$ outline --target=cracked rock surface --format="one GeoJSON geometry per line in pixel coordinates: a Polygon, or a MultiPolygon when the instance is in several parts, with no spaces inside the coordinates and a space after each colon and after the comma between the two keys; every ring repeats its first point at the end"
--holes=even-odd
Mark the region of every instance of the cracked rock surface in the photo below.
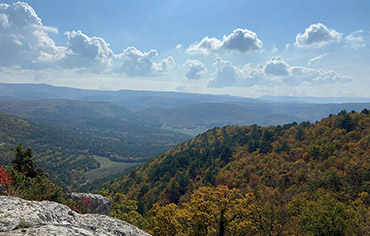
{"type": "Polygon", "coordinates": [[[91,204],[89,207],[90,212],[98,214],[109,215],[111,208],[112,204],[111,200],[99,194],[83,193],[71,193],[70,196],[73,200],[89,200],[91,204]]]}
{"type": "Polygon", "coordinates": [[[132,236],[148,236],[150,235],[134,226],[123,221],[103,215],[93,214],[79,214],[73,211],[67,206],[58,203],[47,201],[29,201],[14,197],[0,196],[0,236],[7,235],[33,235],[37,236],[50,235],[84,235],[88,236],[93,235],[109,235],[132,236]]]}

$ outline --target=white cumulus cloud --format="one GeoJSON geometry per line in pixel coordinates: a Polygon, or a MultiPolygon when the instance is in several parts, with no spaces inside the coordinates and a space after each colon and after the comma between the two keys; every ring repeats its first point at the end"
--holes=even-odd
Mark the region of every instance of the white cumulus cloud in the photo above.
{"type": "Polygon", "coordinates": [[[296,39],[295,46],[300,48],[309,47],[313,47],[317,48],[322,47],[334,42],[340,42],[341,38],[342,38],[342,34],[333,29],[329,29],[324,25],[320,23],[316,24],[313,24],[306,28],[304,33],[303,34],[299,33],[296,37],[296,39]]]}
{"type": "Polygon", "coordinates": [[[64,55],[65,48],[56,46],[54,41],[49,37],[49,33],[59,33],[56,28],[44,26],[34,10],[27,3],[21,2],[16,2],[11,5],[5,4],[0,4],[0,54],[5,56],[0,56],[0,66],[19,66],[27,68],[34,68],[51,64],[61,59],[64,55]]]}
{"type": "Polygon", "coordinates": [[[97,73],[111,70],[113,57],[114,56],[113,51],[109,48],[109,44],[103,39],[99,37],[90,37],[86,35],[80,31],[74,31],[70,32],[65,32],[68,38],[66,55],[62,62],[62,66],[69,68],[75,68],[84,69],[91,72],[97,73]]]}
{"type": "Polygon", "coordinates": [[[219,39],[215,38],[209,38],[208,36],[204,38],[203,38],[200,43],[190,45],[187,51],[190,54],[208,54],[221,48],[222,44],[222,43],[219,39]]]}
{"type": "Polygon", "coordinates": [[[126,75],[131,76],[153,76],[162,74],[171,70],[175,65],[174,59],[170,56],[166,58],[161,60],[159,63],[155,63],[152,59],[158,55],[158,52],[155,50],[151,50],[147,52],[143,52],[139,50],[134,47],[128,47],[120,54],[116,56],[117,62],[119,66],[116,71],[123,71],[126,75]]]}
{"type": "Polygon", "coordinates": [[[307,65],[312,65],[318,62],[324,57],[328,54],[325,53],[323,54],[322,54],[318,56],[312,58],[308,60],[307,65]]]}
{"type": "Polygon", "coordinates": [[[201,74],[206,72],[207,70],[205,66],[198,60],[192,60],[188,59],[184,64],[187,68],[187,73],[186,71],[185,77],[192,80],[199,80],[201,76],[201,74]]]}
{"type": "Polygon", "coordinates": [[[283,61],[281,57],[273,57],[271,60],[267,61],[264,67],[264,73],[268,75],[277,76],[285,76],[289,75],[289,64],[284,61],[283,61]]]}
{"type": "Polygon", "coordinates": [[[354,49],[359,49],[364,48],[366,47],[366,43],[364,38],[362,35],[363,31],[362,30],[358,30],[358,31],[353,32],[347,36],[345,38],[345,45],[346,47],[350,47],[354,49]]]}
{"type": "Polygon", "coordinates": [[[242,67],[235,66],[229,61],[222,60],[221,58],[216,58],[214,65],[216,68],[216,77],[210,80],[207,87],[226,87],[247,86],[251,86],[256,84],[269,86],[284,85],[296,86],[302,84],[311,84],[334,83],[342,83],[351,81],[350,77],[340,75],[334,71],[330,70],[321,70],[299,66],[291,66],[280,57],[274,57],[264,63],[259,65],[254,68],[249,64],[242,67]]]}
{"type": "Polygon", "coordinates": [[[158,54],[156,50],[151,50],[148,52],[142,52],[134,47],[128,47],[120,54],[116,54],[110,49],[110,45],[102,38],[94,36],[90,37],[79,30],[76,31],[66,32],[67,42],[65,46],[57,46],[49,34],[58,32],[57,28],[45,26],[32,7],[23,2],[17,2],[11,5],[0,3],[0,56],[0,67],[9,67],[23,69],[57,68],[62,69],[74,69],[80,72],[99,73],[123,73],[130,76],[151,76],[160,75],[170,70],[175,64],[174,59],[170,56],[158,62],[152,61],[158,54]]]}
{"type": "Polygon", "coordinates": [[[259,50],[262,46],[262,41],[257,37],[256,33],[246,29],[235,29],[232,33],[227,36],[224,36],[222,42],[222,49],[227,50],[236,51],[242,53],[259,50]]]}
{"type": "Polygon", "coordinates": [[[187,51],[190,54],[208,54],[212,52],[223,51],[232,51],[242,53],[256,51],[262,48],[262,41],[258,38],[256,33],[249,30],[239,28],[234,30],[231,34],[227,35],[228,36],[224,35],[222,40],[212,37],[213,38],[206,37],[201,40],[201,42],[190,45],[187,51]]]}
{"type": "Polygon", "coordinates": [[[254,80],[247,72],[249,65],[247,65],[243,68],[239,68],[239,67],[233,65],[231,61],[223,60],[223,59],[219,57],[218,56],[213,64],[216,70],[216,77],[212,79],[208,82],[208,87],[219,88],[226,87],[249,86],[253,85],[256,82],[252,81],[254,80]]]}

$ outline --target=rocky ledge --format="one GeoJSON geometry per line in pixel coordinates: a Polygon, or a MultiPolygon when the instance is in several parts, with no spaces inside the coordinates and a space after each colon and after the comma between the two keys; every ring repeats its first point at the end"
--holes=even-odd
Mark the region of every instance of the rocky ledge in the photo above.
{"type": "Polygon", "coordinates": [[[0,236],[7,235],[35,235],[39,236],[50,235],[98,235],[143,236],[148,236],[150,235],[134,226],[122,221],[104,215],[92,214],[87,214],[83,215],[73,211],[67,206],[58,203],[47,201],[29,201],[14,197],[0,196],[0,236]]]}
{"type": "Polygon", "coordinates": [[[70,196],[73,200],[78,201],[87,201],[90,203],[86,206],[89,208],[89,212],[92,213],[105,215],[109,215],[110,211],[111,211],[112,201],[109,199],[98,194],[84,193],[71,193],[70,196]]]}

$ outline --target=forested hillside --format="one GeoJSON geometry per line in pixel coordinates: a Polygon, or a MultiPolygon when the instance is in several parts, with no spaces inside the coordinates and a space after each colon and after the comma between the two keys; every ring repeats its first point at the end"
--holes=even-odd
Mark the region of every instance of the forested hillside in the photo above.
{"type": "MultiPolygon", "coordinates": [[[[59,87],[43,84],[8,84],[0,83],[0,112],[27,118],[31,118],[54,123],[68,123],[75,127],[80,125],[98,128],[113,127],[122,131],[128,130],[128,134],[133,138],[132,131],[138,131],[140,138],[142,133],[153,133],[160,132],[159,128],[165,125],[168,130],[179,131],[184,128],[189,129],[201,127],[201,129],[183,133],[197,134],[208,129],[228,125],[248,125],[255,124],[263,126],[305,121],[315,122],[331,114],[335,114],[344,109],[359,111],[369,107],[369,98],[344,97],[340,98],[306,97],[275,97],[267,96],[259,98],[252,98],[231,96],[174,92],[146,91],[125,90],[113,91],[87,90],[63,87],[59,87]],[[121,125],[109,126],[110,118],[114,124],[120,123],[121,125]],[[95,118],[95,122],[87,123],[86,119],[95,118]]],[[[133,139],[134,143],[141,142],[133,139]]]]}
{"type": "Polygon", "coordinates": [[[252,124],[268,125],[266,124],[280,124],[292,120],[292,116],[277,115],[273,117],[273,116],[258,115],[241,106],[233,104],[211,103],[205,104],[193,104],[170,109],[166,108],[160,108],[156,107],[145,109],[135,113],[139,118],[145,122],[159,127],[166,122],[171,127],[176,128],[180,128],[184,127],[189,128],[196,128],[197,126],[216,127],[224,126],[227,124],[241,125],[252,124]]]}
{"type": "MultiPolygon", "coordinates": [[[[127,109],[111,103],[101,102],[87,102],[68,100],[33,100],[29,101],[17,100],[0,100],[0,111],[9,114],[17,116],[46,125],[57,127],[66,130],[71,130],[83,137],[89,137],[85,139],[69,143],[78,147],[79,149],[88,150],[89,154],[96,155],[100,155],[117,161],[140,160],[147,159],[167,150],[174,145],[190,138],[190,136],[172,131],[162,130],[157,127],[152,127],[143,123],[138,121],[127,109]]],[[[64,141],[69,142],[69,140],[64,141]]]]}
{"type": "MultiPolygon", "coordinates": [[[[137,143],[130,143],[127,139],[127,135],[120,135],[119,131],[109,133],[109,129],[105,132],[87,128],[83,129],[83,123],[94,121],[81,119],[74,121],[71,117],[66,114],[65,119],[70,119],[65,126],[52,123],[42,123],[29,121],[2,113],[0,113],[0,155],[1,163],[8,165],[13,155],[13,150],[20,143],[32,147],[36,154],[35,159],[37,165],[47,171],[53,181],[66,187],[77,187],[85,181],[83,176],[85,172],[100,167],[100,164],[91,156],[96,155],[114,160],[126,162],[141,162],[156,154],[168,149],[177,138],[170,135],[166,136],[166,132],[155,134],[148,133],[147,139],[137,137],[137,143]],[[80,128],[73,128],[75,124],[80,124],[80,128]]],[[[117,120],[117,124],[112,121],[108,124],[114,127],[116,125],[124,125],[117,120]]],[[[63,112],[56,113],[54,117],[58,116],[62,117],[63,112]]],[[[48,119],[53,119],[52,115],[48,119]]],[[[180,134],[179,137],[185,136],[180,134]]]]}
{"type": "MultiPolygon", "coordinates": [[[[156,235],[367,235],[370,231],[370,118],[369,111],[365,109],[360,113],[343,111],[313,124],[306,122],[267,127],[251,126],[230,126],[213,129],[171,149],[141,166],[126,176],[106,185],[112,194],[123,193],[136,204],[139,213],[143,214],[143,218],[131,218],[132,221],[156,235]]],[[[136,207],[130,209],[117,207],[116,211],[130,212],[136,207]]]]}
{"type": "Polygon", "coordinates": [[[1,163],[8,165],[14,155],[14,149],[20,142],[27,146],[31,146],[36,152],[35,159],[37,166],[45,169],[56,182],[65,186],[69,186],[76,185],[80,180],[82,174],[90,169],[99,168],[99,163],[80,149],[78,149],[78,145],[88,144],[90,142],[94,143],[94,140],[88,141],[91,137],[81,135],[65,129],[33,123],[16,117],[0,113],[0,141],[1,163]]]}

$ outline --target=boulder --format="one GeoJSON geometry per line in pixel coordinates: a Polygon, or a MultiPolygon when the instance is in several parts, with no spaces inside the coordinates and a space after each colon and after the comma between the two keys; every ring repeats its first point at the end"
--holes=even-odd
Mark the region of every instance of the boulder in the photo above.
{"type": "Polygon", "coordinates": [[[112,204],[111,200],[99,194],[83,193],[71,193],[70,196],[73,200],[82,202],[82,203],[86,202],[85,205],[88,209],[90,214],[91,213],[109,215],[111,208],[112,204]]]}
{"type": "Polygon", "coordinates": [[[66,235],[70,236],[77,235],[109,235],[132,236],[148,236],[150,235],[134,226],[125,222],[105,215],[91,214],[80,214],[73,211],[67,206],[55,202],[45,201],[29,201],[14,197],[0,196],[0,236],[7,235],[35,235],[39,236],[54,235],[66,235]]]}

